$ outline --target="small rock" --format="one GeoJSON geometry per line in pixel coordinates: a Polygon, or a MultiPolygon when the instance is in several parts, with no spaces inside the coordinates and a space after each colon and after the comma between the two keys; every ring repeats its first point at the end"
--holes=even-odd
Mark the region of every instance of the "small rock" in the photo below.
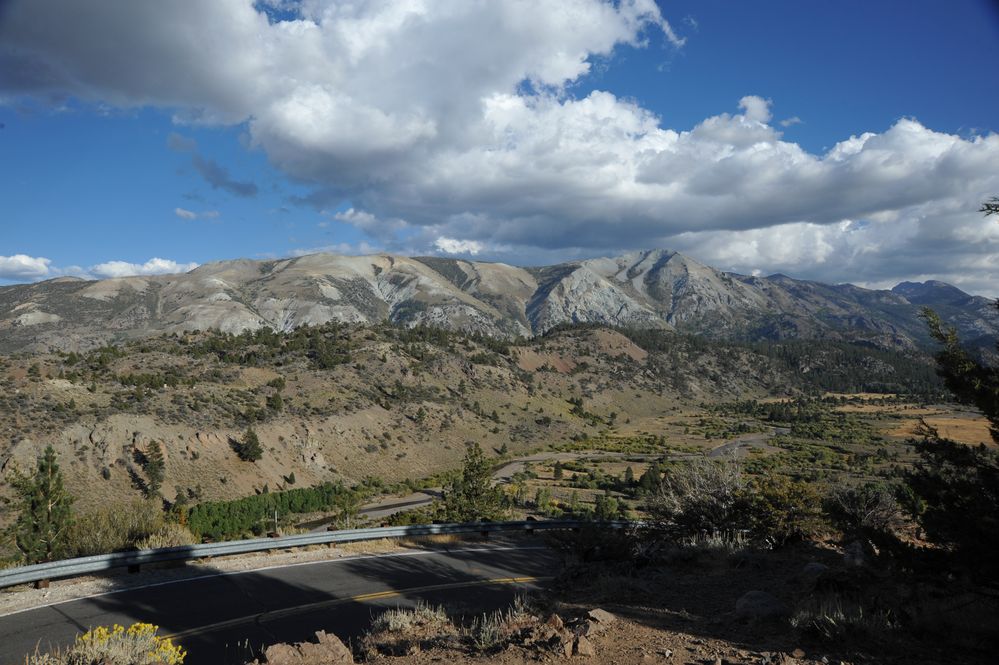
{"type": "Polygon", "coordinates": [[[573,654],[575,641],[575,637],[568,630],[563,628],[557,635],[558,639],[558,647],[556,651],[559,655],[563,655],[570,658],[573,654]]]}
{"type": "Polygon", "coordinates": [[[785,617],[789,614],[789,609],[784,602],[767,592],[756,590],[748,592],[738,599],[735,610],[736,617],[744,620],[761,621],[773,620],[785,617]]]}
{"type": "Polygon", "coordinates": [[[556,631],[561,629],[564,627],[564,623],[559,615],[554,613],[549,616],[544,625],[554,629],[556,631]]]}
{"type": "Polygon", "coordinates": [[[593,645],[585,636],[580,635],[576,638],[575,651],[575,655],[586,656],[595,656],[595,651],[593,645]]]}
{"type": "Polygon", "coordinates": [[[798,648],[795,648],[791,653],[792,656],[797,659],[801,659],[805,657],[805,653],[802,649],[798,648]]]}
{"type": "Polygon", "coordinates": [[[596,608],[588,612],[589,619],[598,623],[608,625],[615,622],[617,618],[615,615],[602,609],[596,608]]]}

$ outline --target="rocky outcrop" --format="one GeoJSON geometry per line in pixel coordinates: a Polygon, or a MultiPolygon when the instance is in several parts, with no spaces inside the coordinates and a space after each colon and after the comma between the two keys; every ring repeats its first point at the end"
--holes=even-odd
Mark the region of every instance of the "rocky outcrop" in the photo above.
{"type": "Polygon", "coordinates": [[[263,661],[255,660],[249,665],[260,665],[264,662],[268,665],[349,665],[355,663],[349,648],[337,637],[324,631],[317,631],[316,636],[316,642],[304,642],[291,645],[287,644],[276,644],[265,649],[263,661]]]}

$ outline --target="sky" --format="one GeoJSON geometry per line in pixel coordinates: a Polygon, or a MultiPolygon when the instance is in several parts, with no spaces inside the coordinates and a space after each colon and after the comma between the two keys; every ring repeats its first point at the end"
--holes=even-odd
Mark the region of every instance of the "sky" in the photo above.
{"type": "Polygon", "coordinates": [[[830,1],[626,0],[439,0],[413,1],[243,0],[0,0],[0,283],[28,282],[68,275],[95,278],[185,271],[216,259],[289,257],[315,252],[437,255],[533,266],[652,248],[674,249],[719,269],[885,288],[903,280],[941,279],[976,294],[999,297],[999,220],[977,211],[999,186],[999,4],[985,0],[830,1]]]}

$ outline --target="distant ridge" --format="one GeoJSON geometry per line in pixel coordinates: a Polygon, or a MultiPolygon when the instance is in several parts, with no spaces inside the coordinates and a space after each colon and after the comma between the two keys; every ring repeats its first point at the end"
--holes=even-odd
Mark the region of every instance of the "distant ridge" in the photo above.
{"type": "Polygon", "coordinates": [[[437,257],[410,257],[381,254],[366,256],[319,254],[279,260],[236,260],[207,263],[186,274],[119,278],[95,281],[62,278],[45,282],[0,288],[0,350],[81,349],[121,338],[139,338],[166,332],[214,328],[233,333],[265,326],[281,330],[329,322],[425,324],[497,336],[534,336],[563,324],[584,322],[678,330],[715,338],[744,340],[837,339],[897,349],[914,349],[929,343],[918,311],[931,305],[969,341],[999,334],[999,315],[990,301],[941,282],[903,283],[889,291],[797,280],[782,274],[754,277],[720,271],[671,250],[648,250],[533,268],[437,257]]]}

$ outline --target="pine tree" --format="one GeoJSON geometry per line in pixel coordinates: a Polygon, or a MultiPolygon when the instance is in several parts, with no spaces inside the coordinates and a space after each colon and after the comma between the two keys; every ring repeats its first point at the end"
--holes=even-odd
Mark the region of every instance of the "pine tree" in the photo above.
{"type": "Polygon", "coordinates": [[[66,553],[67,534],[72,521],[71,512],[72,497],[66,492],[53,448],[49,445],[37,462],[37,468],[34,476],[16,478],[14,484],[21,501],[21,512],[14,526],[16,543],[28,564],[55,560],[66,553]]]}
{"type": "Polygon", "coordinates": [[[242,441],[238,446],[237,453],[240,458],[245,461],[255,462],[260,460],[263,454],[263,450],[256,432],[251,428],[247,429],[242,441]]]}
{"type": "MultiPolygon", "coordinates": [[[[916,444],[921,458],[905,478],[916,500],[914,507],[928,538],[949,548],[974,575],[992,582],[999,581],[999,559],[995,556],[999,546],[999,452],[984,445],[972,447],[942,438],[936,430],[924,425],[924,438],[916,444]]],[[[999,366],[986,364],[976,359],[963,348],[955,330],[944,325],[938,315],[926,308],[923,312],[932,337],[944,347],[936,356],[938,372],[958,401],[978,407],[989,421],[992,439],[999,444],[999,366]]],[[[999,199],[995,197],[980,210],[987,215],[999,213],[999,199]]]]}
{"type": "Polygon", "coordinates": [[[161,446],[157,441],[150,442],[150,444],[144,456],[144,468],[147,478],[147,494],[151,496],[156,495],[159,491],[163,483],[165,472],[165,461],[161,446]]]}
{"type": "Polygon", "coordinates": [[[542,513],[546,513],[550,510],[552,502],[552,494],[550,489],[546,487],[541,487],[536,491],[535,500],[535,508],[542,513]]]}
{"type": "Polygon", "coordinates": [[[492,485],[491,465],[485,457],[481,448],[476,442],[468,447],[461,472],[449,484],[444,490],[443,518],[451,522],[465,522],[497,519],[503,515],[503,492],[492,485]]]}
{"type": "Polygon", "coordinates": [[[560,480],[563,478],[564,474],[563,466],[560,461],[556,461],[556,462],[553,468],[553,478],[556,480],[560,480]]]}
{"type": "Polygon", "coordinates": [[[618,518],[619,507],[619,503],[617,499],[605,494],[597,497],[595,504],[595,518],[599,520],[611,520],[618,518]]]}

